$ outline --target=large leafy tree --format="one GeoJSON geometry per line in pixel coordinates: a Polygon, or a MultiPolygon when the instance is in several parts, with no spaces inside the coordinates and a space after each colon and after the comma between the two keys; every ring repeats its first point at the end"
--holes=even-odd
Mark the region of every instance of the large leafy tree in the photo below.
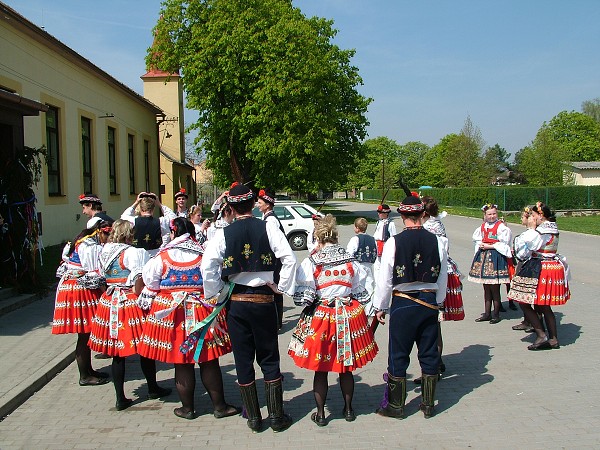
{"type": "Polygon", "coordinates": [[[555,140],[550,131],[546,128],[542,127],[537,134],[533,142],[528,146],[520,150],[515,156],[515,164],[518,171],[522,173],[528,183],[537,186],[562,185],[564,181],[564,172],[565,166],[564,162],[568,160],[568,151],[555,140]]]}
{"type": "Polygon", "coordinates": [[[170,72],[180,72],[187,95],[188,107],[199,111],[199,120],[190,127],[198,131],[197,144],[201,145],[207,156],[207,166],[214,171],[217,184],[225,184],[233,179],[259,186],[313,190],[324,186],[323,179],[331,186],[345,179],[360,156],[368,122],[365,115],[370,100],[359,94],[356,89],[362,82],[357,69],[350,63],[354,50],[343,50],[330,42],[336,32],[332,27],[333,22],[320,18],[307,18],[287,0],[166,0],[162,6],[161,17],[155,28],[156,40],[147,57],[148,65],[170,72]]]}
{"type": "Polygon", "coordinates": [[[572,111],[570,112],[562,111],[551,119],[548,123],[544,122],[541,129],[547,131],[549,139],[554,140],[565,152],[565,161],[595,161],[600,160],[600,123],[596,122],[593,118],[583,113],[572,111]]]}

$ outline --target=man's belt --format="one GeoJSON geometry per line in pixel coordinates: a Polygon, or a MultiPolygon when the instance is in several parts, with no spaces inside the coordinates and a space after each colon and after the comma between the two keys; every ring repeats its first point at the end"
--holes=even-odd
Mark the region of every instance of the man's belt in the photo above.
{"type": "MultiPolygon", "coordinates": [[[[393,293],[394,296],[398,296],[400,297],[409,299],[421,305],[437,311],[439,310],[439,306],[435,305],[435,306],[419,299],[413,297],[404,292],[396,290],[394,290],[393,293]]],[[[422,291],[417,291],[420,292],[437,292],[434,290],[420,290],[422,291]]],[[[414,292],[409,292],[412,293],[414,292]]]]}
{"type": "Polygon", "coordinates": [[[274,301],[274,296],[266,294],[231,294],[231,301],[247,302],[256,303],[270,303],[274,301]]]}

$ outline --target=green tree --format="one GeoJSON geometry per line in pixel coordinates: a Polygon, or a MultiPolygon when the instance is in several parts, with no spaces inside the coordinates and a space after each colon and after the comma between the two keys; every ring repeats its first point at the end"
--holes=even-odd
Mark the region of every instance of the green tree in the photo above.
{"type": "Polygon", "coordinates": [[[595,99],[582,102],[582,112],[592,118],[597,122],[600,123],[600,98],[595,98],[595,99]]]}
{"type": "Polygon", "coordinates": [[[376,137],[378,138],[368,139],[363,143],[363,157],[359,160],[349,176],[352,185],[358,188],[362,187],[385,190],[397,181],[402,162],[400,158],[401,146],[391,139],[386,137],[376,137]]]}
{"type": "Polygon", "coordinates": [[[558,143],[553,137],[551,132],[546,128],[541,128],[533,142],[528,146],[520,150],[515,156],[515,162],[517,170],[523,174],[528,184],[537,186],[560,185],[564,184],[564,179],[563,170],[566,168],[564,163],[568,158],[568,151],[558,143]]]}
{"type": "Polygon", "coordinates": [[[307,18],[287,0],[202,0],[191,2],[180,0],[167,0],[162,4],[161,17],[155,28],[156,39],[146,58],[148,65],[172,73],[179,70],[187,94],[188,108],[199,110],[199,120],[190,127],[198,131],[196,142],[207,154],[207,166],[213,170],[217,183],[222,185],[234,179],[260,186],[313,190],[335,184],[343,181],[362,155],[361,141],[365,136],[368,123],[365,114],[371,100],[360,95],[355,88],[363,83],[356,68],[350,63],[355,51],[341,49],[330,42],[336,33],[330,21],[318,17],[307,18]]]}
{"type": "Polygon", "coordinates": [[[596,122],[593,118],[583,113],[572,111],[570,112],[562,111],[550,120],[547,124],[545,121],[541,128],[548,132],[548,138],[553,140],[566,152],[565,157],[565,161],[595,161],[600,160],[600,123],[596,122]]]}

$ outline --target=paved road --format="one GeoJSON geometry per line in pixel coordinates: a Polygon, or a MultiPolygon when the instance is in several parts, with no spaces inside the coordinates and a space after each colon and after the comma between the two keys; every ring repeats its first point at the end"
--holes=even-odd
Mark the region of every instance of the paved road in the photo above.
{"type": "MultiPolygon", "coordinates": [[[[446,377],[437,385],[438,415],[427,421],[417,412],[420,392],[415,385],[409,384],[406,419],[402,421],[379,417],[373,413],[380,400],[384,384],[381,378],[386,369],[387,327],[379,327],[377,337],[381,352],[373,363],[356,372],[355,408],[359,416],[353,424],[341,419],[342,400],[335,376],[331,375],[328,408],[331,420],[328,427],[318,429],[309,419],[313,410],[312,373],[295,367],[284,352],[299,312],[289,300],[280,345],[285,383],[284,403],[296,422],[287,432],[275,434],[269,430],[253,436],[240,417],[217,420],[212,417],[208,399],[198,379],[196,402],[200,417],[190,422],[174,417],[171,410],[179,404],[175,393],[165,400],[145,400],[146,389],[137,359],[128,360],[126,392],[137,399],[133,407],[122,412],[115,411],[113,385],[85,388],[77,386],[77,368],[72,363],[0,424],[0,448],[170,448],[177,447],[242,448],[354,449],[377,448],[518,448],[539,449],[600,447],[600,385],[597,381],[600,312],[595,304],[600,290],[599,263],[592,258],[600,254],[600,238],[565,232],[561,234],[561,250],[570,260],[573,273],[571,302],[557,310],[561,349],[543,352],[529,352],[526,347],[533,337],[509,328],[520,320],[519,313],[508,311],[500,324],[474,323],[483,308],[482,287],[465,281],[464,294],[467,317],[464,321],[444,324],[444,361],[447,367],[446,377]]],[[[36,326],[38,344],[31,338],[25,352],[34,352],[40,345],[57,354],[64,350],[49,333],[49,326],[34,313],[38,302],[27,307],[29,312],[17,311],[0,318],[1,339],[13,343],[32,334],[31,327],[36,326]],[[11,328],[18,320],[22,327],[11,328]]],[[[465,272],[468,268],[473,251],[470,236],[480,220],[448,216],[444,221],[450,237],[452,255],[465,272]]],[[[232,356],[221,358],[227,399],[240,405],[232,356]]],[[[342,202],[331,202],[343,209],[360,211],[373,216],[373,206],[342,202]]],[[[11,353],[7,355],[3,348],[3,366],[18,368],[27,357],[11,353]]],[[[159,379],[166,385],[173,386],[173,368],[160,364],[159,379]]],[[[352,235],[352,226],[340,227],[341,242],[345,244],[352,235]]],[[[414,356],[408,373],[418,375],[418,365],[414,356]]],[[[11,377],[8,373],[0,382],[4,390],[11,377]]],[[[108,368],[107,361],[96,366],[108,368]]],[[[265,396],[260,392],[261,404],[265,396]]]]}

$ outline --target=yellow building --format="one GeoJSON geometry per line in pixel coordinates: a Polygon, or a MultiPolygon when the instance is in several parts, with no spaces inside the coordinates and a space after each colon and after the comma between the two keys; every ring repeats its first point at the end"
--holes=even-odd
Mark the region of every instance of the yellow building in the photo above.
{"type": "MultiPolygon", "coordinates": [[[[160,120],[170,119],[171,112],[166,116],[159,107],[123,84],[4,4],[0,3],[0,137],[0,161],[6,161],[26,146],[36,148],[45,146],[50,157],[42,170],[41,180],[34,189],[37,200],[36,207],[43,226],[43,244],[49,246],[71,239],[85,227],[87,217],[82,217],[78,197],[81,193],[93,193],[99,196],[108,215],[116,219],[133,202],[140,191],[161,192],[160,141],[166,136],[160,136],[160,120]]],[[[165,192],[165,204],[173,204],[172,185],[165,192]]],[[[181,110],[174,107],[174,114],[182,118],[181,110]]],[[[184,137],[166,129],[181,141],[184,137]]],[[[168,176],[178,178],[177,172],[168,176]]],[[[165,173],[174,172],[166,168],[165,173]]]]}
{"type": "Polygon", "coordinates": [[[188,204],[190,205],[195,202],[195,184],[192,177],[193,167],[185,161],[185,147],[183,93],[181,78],[177,73],[171,74],[153,68],[149,68],[148,72],[141,77],[143,83],[144,97],[160,107],[164,111],[164,115],[159,122],[161,185],[161,193],[164,194],[163,202],[172,208],[174,207],[174,195],[183,187],[189,195],[188,204]]]}

